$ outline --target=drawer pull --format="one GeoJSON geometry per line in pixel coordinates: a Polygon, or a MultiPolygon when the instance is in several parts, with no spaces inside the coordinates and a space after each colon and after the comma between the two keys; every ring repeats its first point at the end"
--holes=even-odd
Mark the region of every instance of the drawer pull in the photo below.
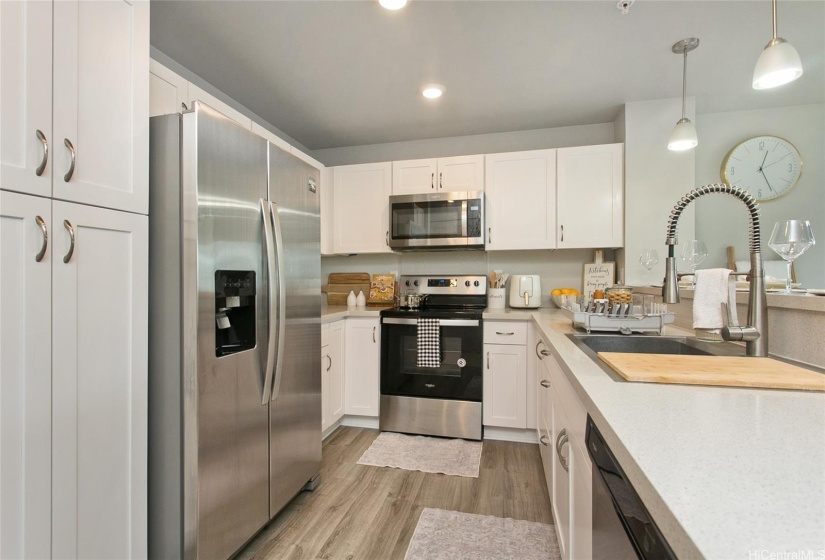
{"type": "Polygon", "coordinates": [[[498,335],[505,336],[511,336],[515,334],[514,332],[504,332],[496,331],[497,336],[498,335]]]}
{"type": "Polygon", "coordinates": [[[541,386],[545,388],[550,388],[551,385],[549,381],[545,380],[542,380],[540,383],[541,386]]]}
{"type": "Polygon", "coordinates": [[[549,439],[546,435],[542,435],[539,439],[540,439],[540,443],[545,446],[549,446],[549,439]]]}

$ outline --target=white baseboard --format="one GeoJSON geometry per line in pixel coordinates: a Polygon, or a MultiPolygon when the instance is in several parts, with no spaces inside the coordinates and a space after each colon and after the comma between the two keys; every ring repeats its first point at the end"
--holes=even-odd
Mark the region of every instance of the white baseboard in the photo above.
{"type": "Polygon", "coordinates": [[[496,440],[535,444],[538,444],[537,434],[535,429],[519,429],[484,426],[484,431],[483,438],[486,440],[496,440]]]}
{"type": "Polygon", "coordinates": [[[350,415],[344,415],[340,421],[340,425],[354,427],[377,429],[379,428],[379,420],[377,417],[373,417],[350,415]]]}
{"type": "Polygon", "coordinates": [[[322,441],[323,441],[333,433],[341,424],[341,420],[339,418],[339,420],[322,432],[322,441]]]}

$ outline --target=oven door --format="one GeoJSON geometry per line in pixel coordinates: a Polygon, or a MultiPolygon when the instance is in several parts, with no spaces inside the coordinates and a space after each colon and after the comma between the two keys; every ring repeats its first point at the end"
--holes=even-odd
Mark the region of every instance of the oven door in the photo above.
{"type": "Polygon", "coordinates": [[[381,339],[381,394],[386,395],[463,400],[481,402],[482,392],[483,333],[481,319],[440,319],[440,337],[441,361],[438,367],[418,368],[417,320],[413,318],[398,318],[386,317],[382,319],[381,339]]]}

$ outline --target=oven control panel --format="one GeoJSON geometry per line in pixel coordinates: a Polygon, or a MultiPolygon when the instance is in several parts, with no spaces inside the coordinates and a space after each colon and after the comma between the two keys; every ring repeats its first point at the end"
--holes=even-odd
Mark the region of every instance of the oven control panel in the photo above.
{"type": "Polygon", "coordinates": [[[404,294],[412,292],[422,294],[469,295],[487,295],[487,277],[482,275],[462,276],[440,275],[438,276],[400,276],[399,281],[400,294],[404,294]]]}

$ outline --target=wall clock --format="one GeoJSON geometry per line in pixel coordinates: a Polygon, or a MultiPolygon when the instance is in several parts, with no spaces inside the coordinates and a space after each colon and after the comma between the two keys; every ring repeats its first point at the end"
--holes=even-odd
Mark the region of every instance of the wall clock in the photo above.
{"type": "Polygon", "coordinates": [[[734,146],[723,160],[721,172],[722,180],[730,185],[745,188],[757,201],[767,201],[775,199],[789,192],[798,182],[802,169],[802,161],[799,153],[795,146],[783,138],[765,135],[748,139],[734,146]]]}

